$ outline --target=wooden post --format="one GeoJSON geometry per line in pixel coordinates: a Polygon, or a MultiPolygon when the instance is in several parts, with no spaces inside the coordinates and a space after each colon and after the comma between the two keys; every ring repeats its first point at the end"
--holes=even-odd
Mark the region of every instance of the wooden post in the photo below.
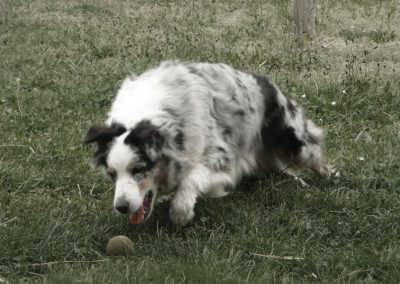
{"type": "Polygon", "coordinates": [[[315,22],[315,0],[294,0],[294,18],[296,26],[296,33],[298,38],[303,39],[304,35],[308,35],[308,38],[313,39],[316,37],[315,22]]]}

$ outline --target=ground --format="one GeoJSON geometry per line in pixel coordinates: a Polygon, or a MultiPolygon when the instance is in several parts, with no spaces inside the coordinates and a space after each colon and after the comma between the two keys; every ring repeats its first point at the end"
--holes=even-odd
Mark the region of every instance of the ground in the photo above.
{"type": "Polygon", "coordinates": [[[196,1],[101,1],[1,0],[0,8],[0,283],[244,283],[338,282],[398,283],[400,279],[400,147],[400,1],[317,0],[317,39],[300,42],[295,40],[290,1],[265,0],[237,1],[222,0],[196,1]],[[341,173],[326,180],[304,172],[303,177],[309,188],[277,172],[245,179],[233,194],[223,199],[199,200],[193,225],[179,232],[168,222],[168,205],[162,205],[147,224],[137,227],[112,210],[113,185],[90,165],[92,149],[80,145],[88,127],[95,122],[101,122],[123,78],[133,72],[140,72],[166,59],[176,59],[227,63],[239,69],[267,75],[278,83],[283,92],[303,105],[308,115],[327,131],[327,158],[341,173]],[[104,251],[108,239],[120,233],[128,236],[135,242],[135,255],[129,258],[107,257],[104,251]]]}

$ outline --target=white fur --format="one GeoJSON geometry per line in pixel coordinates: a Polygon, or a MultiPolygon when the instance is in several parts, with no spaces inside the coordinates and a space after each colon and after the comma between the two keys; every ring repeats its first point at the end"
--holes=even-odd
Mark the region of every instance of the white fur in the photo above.
{"type": "Polygon", "coordinates": [[[138,210],[142,203],[143,197],[139,190],[138,184],[137,183],[130,174],[127,169],[130,162],[136,159],[136,155],[130,147],[123,142],[123,140],[127,135],[127,133],[117,138],[112,147],[111,145],[107,160],[108,168],[113,169],[118,174],[116,181],[114,199],[114,207],[118,207],[121,202],[128,202],[130,209],[130,211],[134,212],[138,210]]]}

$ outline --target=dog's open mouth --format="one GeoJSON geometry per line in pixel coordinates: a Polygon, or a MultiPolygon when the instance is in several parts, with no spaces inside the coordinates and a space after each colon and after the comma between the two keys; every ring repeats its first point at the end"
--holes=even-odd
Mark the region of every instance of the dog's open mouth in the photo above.
{"type": "Polygon", "coordinates": [[[152,201],[153,199],[153,193],[150,189],[146,194],[144,198],[144,200],[141,207],[135,212],[131,214],[129,218],[131,223],[134,224],[139,224],[143,222],[148,216],[150,214],[152,201]]]}

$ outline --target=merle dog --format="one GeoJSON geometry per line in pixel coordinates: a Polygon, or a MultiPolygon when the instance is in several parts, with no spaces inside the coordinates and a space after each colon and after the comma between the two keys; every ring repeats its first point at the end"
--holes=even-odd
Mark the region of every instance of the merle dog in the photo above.
{"type": "Polygon", "coordinates": [[[84,143],[96,143],[95,158],[96,164],[103,167],[115,184],[114,206],[120,213],[129,214],[131,223],[138,224],[148,219],[152,212],[157,198],[169,194],[173,194],[170,206],[170,216],[173,223],[178,226],[185,226],[194,217],[194,207],[198,197],[220,197],[226,195],[226,188],[235,186],[242,176],[253,173],[260,169],[276,168],[295,177],[298,169],[310,169],[322,175],[330,173],[323,157],[322,148],[324,138],[323,131],[305,116],[302,109],[291,99],[285,97],[273,82],[262,76],[241,72],[223,64],[192,63],[170,61],[162,64],[136,77],[132,76],[124,81],[111,108],[105,126],[91,126],[84,143]]]}

